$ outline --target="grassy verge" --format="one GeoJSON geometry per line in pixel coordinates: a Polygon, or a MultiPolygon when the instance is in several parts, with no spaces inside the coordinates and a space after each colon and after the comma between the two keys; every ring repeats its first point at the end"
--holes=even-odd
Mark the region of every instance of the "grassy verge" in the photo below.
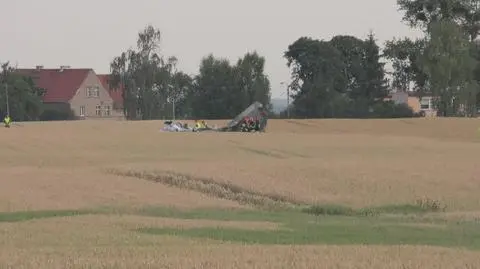
{"type": "Polygon", "coordinates": [[[289,226],[294,229],[285,230],[267,231],[218,228],[200,228],[183,230],[175,229],[142,228],[138,231],[149,234],[172,235],[197,238],[205,238],[226,241],[239,242],[249,244],[333,244],[337,245],[346,244],[376,244],[393,245],[400,244],[463,247],[475,249],[480,249],[480,234],[479,227],[456,226],[438,227],[424,227],[380,222],[374,224],[356,219],[345,218],[341,219],[335,218],[312,224],[289,226]]]}
{"type": "Polygon", "coordinates": [[[60,217],[74,216],[98,213],[97,211],[91,210],[44,210],[40,211],[29,211],[7,212],[0,212],[0,222],[19,222],[37,219],[60,217]]]}
{"type": "Polygon", "coordinates": [[[281,224],[280,229],[272,231],[232,229],[228,228],[207,228],[179,229],[148,227],[144,227],[137,230],[138,232],[156,235],[172,235],[193,238],[204,238],[249,244],[358,244],[395,245],[399,244],[440,246],[449,247],[463,247],[473,249],[480,249],[480,224],[472,222],[465,222],[447,221],[441,218],[433,219],[426,219],[422,217],[424,213],[444,211],[439,206],[427,206],[431,203],[417,202],[411,205],[390,205],[378,207],[355,209],[337,205],[317,205],[302,210],[272,211],[235,211],[213,210],[199,210],[183,212],[175,211],[167,212],[162,209],[148,208],[138,212],[143,215],[195,219],[206,219],[244,221],[248,220],[277,222],[281,224]]]}
{"type": "MultiPolygon", "coordinates": [[[[247,211],[239,212],[199,211],[176,213],[170,216],[178,218],[229,220],[243,221],[248,220],[277,222],[282,224],[278,230],[249,230],[225,228],[205,228],[179,229],[148,227],[142,227],[136,231],[153,235],[170,235],[194,238],[204,238],[248,244],[356,244],[395,245],[399,244],[440,246],[449,247],[463,247],[473,249],[480,249],[480,224],[469,222],[426,221],[420,218],[413,218],[409,215],[379,216],[371,217],[354,214],[349,216],[339,214],[338,210],[333,210],[334,214],[318,216],[293,212],[277,212],[247,211]]],[[[156,212],[157,216],[167,216],[156,212]]]]}
{"type": "Polygon", "coordinates": [[[304,220],[310,217],[305,214],[297,211],[270,211],[248,210],[241,210],[237,209],[233,210],[223,209],[206,209],[184,210],[179,210],[174,208],[152,207],[146,207],[138,209],[130,211],[131,214],[154,217],[159,217],[183,219],[203,219],[225,221],[265,221],[283,223],[290,218],[302,219],[304,220]]]}
{"type": "Polygon", "coordinates": [[[389,205],[374,207],[355,209],[340,205],[314,205],[303,208],[302,212],[313,215],[347,216],[377,216],[383,214],[420,214],[432,212],[443,212],[447,209],[441,202],[425,198],[418,200],[413,204],[389,205]]]}
{"type": "Polygon", "coordinates": [[[419,202],[413,205],[393,205],[373,208],[355,209],[337,205],[319,205],[301,210],[294,209],[279,211],[243,210],[209,209],[201,209],[185,211],[173,208],[155,207],[147,207],[136,209],[121,209],[103,208],[92,210],[27,211],[0,213],[0,222],[15,222],[46,218],[75,216],[89,214],[104,214],[115,215],[120,214],[181,219],[201,219],[225,221],[266,221],[279,223],[279,230],[249,230],[225,228],[209,228],[179,229],[152,227],[142,227],[134,231],[146,234],[157,235],[172,235],[193,238],[204,238],[248,244],[379,244],[391,245],[396,244],[425,245],[451,247],[463,247],[473,249],[480,249],[480,224],[473,222],[464,222],[441,220],[428,220],[422,217],[423,213],[430,212],[437,212],[437,209],[425,206],[419,202]]]}

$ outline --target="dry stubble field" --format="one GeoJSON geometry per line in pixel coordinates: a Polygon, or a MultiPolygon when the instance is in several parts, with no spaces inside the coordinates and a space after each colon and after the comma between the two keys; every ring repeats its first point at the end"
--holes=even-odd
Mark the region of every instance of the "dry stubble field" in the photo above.
{"type": "Polygon", "coordinates": [[[180,217],[174,214],[135,214],[155,208],[205,213],[209,210],[256,210],[252,204],[239,202],[242,195],[229,193],[222,186],[234,186],[242,191],[255,190],[257,196],[273,194],[298,203],[340,205],[354,209],[413,203],[421,197],[437,200],[447,207],[446,212],[428,213],[422,216],[447,221],[476,221],[480,216],[480,143],[480,120],[462,119],[410,119],[402,120],[271,120],[265,134],[204,133],[159,133],[162,122],[89,121],[21,124],[8,129],[0,129],[0,213],[0,262],[1,268],[480,268],[480,253],[464,248],[417,245],[385,244],[252,244],[216,241],[209,238],[140,233],[138,229],[153,227],[177,229],[218,227],[262,231],[281,230],[280,223],[260,218],[222,220],[218,217],[180,217]],[[73,210],[92,210],[91,214],[60,215],[73,210]],[[209,188],[222,189],[215,195],[208,192],[209,188]],[[110,212],[106,215],[92,212],[99,209],[110,212]],[[217,197],[223,190],[227,199],[217,197]],[[207,179],[212,182],[197,183],[207,179]]]}

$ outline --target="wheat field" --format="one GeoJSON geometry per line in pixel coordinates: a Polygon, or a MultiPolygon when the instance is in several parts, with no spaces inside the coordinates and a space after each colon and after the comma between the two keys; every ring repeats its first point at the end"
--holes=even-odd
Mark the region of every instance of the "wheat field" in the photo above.
{"type": "MultiPolygon", "coordinates": [[[[143,207],[161,207],[182,210],[257,210],[253,204],[239,202],[237,193],[225,194],[225,186],[235,185],[237,189],[252,191],[259,195],[281,196],[292,201],[308,204],[332,204],[358,208],[398,204],[409,204],[424,198],[440,201],[446,208],[445,212],[431,213],[432,217],[455,221],[480,219],[480,120],[476,119],[421,119],[362,120],[270,120],[265,134],[216,133],[163,133],[159,131],[163,124],[159,121],[87,121],[13,124],[10,129],[0,128],[0,212],[5,215],[67,210],[121,209],[123,213],[103,215],[93,214],[31,218],[19,221],[0,220],[0,268],[480,268],[480,252],[463,248],[400,244],[392,245],[317,244],[287,245],[246,244],[180,236],[138,233],[136,229],[146,227],[167,227],[179,229],[210,227],[225,227],[267,231],[278,229],[278,224],[263,220],[189,219],[172,216],[143,216],[127,213],[143,207]],[[155,182],[126,174],[178,174],[190,181],[176,179],[155,182]],[[224,194],[215,196],[208,192],[214,184],[224,194]]],[[[215,121],[208,124],[224,125],[227,121],[215,121]]]]}

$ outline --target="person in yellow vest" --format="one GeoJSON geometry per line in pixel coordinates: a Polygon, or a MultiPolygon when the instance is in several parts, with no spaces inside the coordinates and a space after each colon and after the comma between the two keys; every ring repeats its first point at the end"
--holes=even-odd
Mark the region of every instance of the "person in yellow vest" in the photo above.
{"type": "Polygon", "coordinates": [[[195,123],[196,121],[195,125],[196,129],[202,129],[207,128],[207,126],[204,120],[196,120],[195,123]]]}
{"type": "Polygon", "coordinates": [[[195,123],[195,128],[198,129],[202,128],[201,123],[199,120],[196,120],[195,123]]]}
{"type": "Polygon", "coordinates": [[[6,128],[10,128],[11,120],[10,116],[8,115],[6,115],[4,119],[4,125],[6,128]]]}

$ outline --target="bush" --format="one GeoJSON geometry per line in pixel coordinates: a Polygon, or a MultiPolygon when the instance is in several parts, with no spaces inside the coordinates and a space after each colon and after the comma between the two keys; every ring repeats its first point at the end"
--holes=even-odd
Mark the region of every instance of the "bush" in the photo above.
{"type": "Polygon", "coordinates": [[[303,209],[302,212],[309,214],[316,215],[321,215],[340,216],[350,216],[354,214],[354,210],[350,208],[344,206],[338,205],[329,204],[325,205],[314,205],[303,209]]]}
{"type": "Polygon", "coordinates": [[[440,201],[424,197],[423,198],[417,199],[416,204],[417,205],[422,208],[429,211],[436,212],[445,212],[447,207],[448,206],[444,204],[440,201]]]}
{"type": "Polygon", "coordinates": [[[47,109],[40,115],[40,120],[43,121],[56,121],[69,120],[73,120],[75,119],[75,115],[73,111],[71,110],[48,109],[47,109]]]}
{"type": "MultiPolygon", "coordinates": [[[[309,117],[322,118],[353,118],[357,119],[380,118],[403,118],[422,117],[421,113],[416,113],[406,104],[396,104],[392,101],[386,101],[378,102],[372,105],[371,103],[366,100],[358,99],[360,100],[352,100],[348,101],[342,100],[337,100],[331,108],[320,108],[316,116],[311,116],[309,117]]],[[[291,114],[292,118],[309,118],[307,113],[294,106],[291,110],[291,114]]],[[[272,115],[271,118],[286,118],[286,110],[277,115],[272,115]]]]}
{"type": "Polygon", "coordinates": [[[413,112],[413,110],[406,104],[396,104],[391,101],[385,101],[387,102],[383,102],[375,104],[372,108],[372,117],[377,118],[408,118],[420,116],[413,112]]]}

